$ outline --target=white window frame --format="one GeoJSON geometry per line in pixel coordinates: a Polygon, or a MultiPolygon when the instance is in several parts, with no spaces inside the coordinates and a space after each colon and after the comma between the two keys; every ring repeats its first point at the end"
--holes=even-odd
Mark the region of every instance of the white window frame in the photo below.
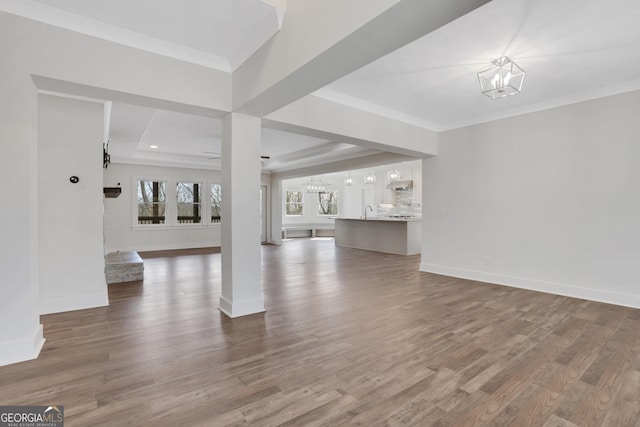
{"type": "MultiPolygon", "coordinates": [[[[222,184],[218,181],[209,181],[207,188],[207,197],[206,197],[208,205],[207,210],[207,219],[210,224],[214,226],[220,226],[222,219],[218,222],[212,222],[211,218],[212,216],[212,209],[213,205],[211,201],[211,192],[212,186],[216,185],[220,186],[221,190],[221,200],[220,204],[222,207],[222,199],[223,195],[222,190],[222,184]]],[[[222,213],[220,210],[220,215],[222,218],[222,213]]]]}
{"type": "Polygon", "coordinates": [[[303,217],[304,215],[304,210],[306,202],[305,197],[306,199],[304,191],[290,189],[288,190],[284,190],[284,213],[286,217],[303,217]],[[288,211],[288,207],[289,203],[287,203],[287,195],[285,194],[289,192],[296,192],[301,193],[301,202],[299,203],[294,203],[302,205],[301,213],[299,214],[289,214],[288,211]]]}
{"type": "Polygon", "coordinates": [[[204,213],[206,208],[206,200],[203,199],[203,189],[206,185],[206,181],[190,178],[173,178],[172,187],[174,191],[173,199],[174,214],[173,212],[171,225],[177,228],[195,228],[202,227],[207,225],[206,216],[202,214],[204,213]],[[179,183],[192,184],[198,184],[200,191],[200,223],[180,223],[178,217],[178,213],[177,187],[179,183]]]}
{"type": "Polygon", "coordinates": [[[132,187],[135,191],[132,191],[133,203],[132,218],[133,228],[148,229],[158,229],[170,227],[172,204],[170,201],[171,194],[171,185],[170,180],[165,177],[142,176],[144,177],[134,177],[133,180],[132,187]],[[165,199],[164,203],[165,209],[165,217],[164,224],[138,224],[138,187],[140,181],[161,182],[165,184],[165,199]]]}
{"type": "Polygon", "coordinates": [[[211,206],[209,194],[210,188],[213,184],[221,185],[220,179],[209,179],[195,178],[192,176],[169,177],[165,176],[146,176],[134,176],[132,179],[132,211],[132,229],[141,230],[177,229],[192,228],[206,228],[210,227],[217,228],[221,226],[221,222],[215,223],[211,222],[211,206]],[[138,181],[156,181],[165,183],[165,224],[138,224],[138,181]],[[177,206],[177,186],[179,182],[188,183],[198,183],[201,187],[201,223],[190,223],[182,224],[178,223],[177,215],[178,211],[177,206]]]}
{"type": "Polygon", "coordinates": [[[338,191],[326,191],[324,192],[319,192],[316,200],[317,202],[317,216],[324,217],[333,216],[337,216],[339,213],[340,206],[339,199],[339,195],[338,191]],[[336,213],[332,213],[324,214],[319,211],[321,210],[320,195],[322,193],[335,193],[336,199],[335,203],[336,207],[336,213]]]}

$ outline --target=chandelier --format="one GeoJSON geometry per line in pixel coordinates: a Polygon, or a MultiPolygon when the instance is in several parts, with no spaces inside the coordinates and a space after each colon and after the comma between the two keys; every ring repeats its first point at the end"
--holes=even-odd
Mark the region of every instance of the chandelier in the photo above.
{"type": "Polygon", "coordinates": [[[318,193],[327,191],[330,186],[330,184],[320,179],[313,178],[308,181],[302,185],[305,189],[307,193],[318,193]]]}
{"type": "Polygon", "coordinates": [[[478,73],[478,77],[482,93],[491,98],[496,99],[520,93],[524,79],[525,73],[518,65],[509,58],[505,56],[493,61],[494,66],[478,73]]]}
{"type": "Polygon", "coordinates": [[[401,176],[400,172],[396,169],[394,168],[388,172],[387,175],[389,181],[392,182],[399,180],[401,176]]]}

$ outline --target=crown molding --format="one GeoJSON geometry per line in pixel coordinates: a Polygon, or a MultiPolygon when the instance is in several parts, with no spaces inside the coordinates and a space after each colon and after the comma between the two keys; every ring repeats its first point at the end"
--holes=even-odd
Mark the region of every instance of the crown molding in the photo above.
{"type": "Polygon", "coordinates": [[[519,116],[574,104],[629,92],[640,90],[640,79],[637,79],[588,91],[552,99],[542,102],[505,111],[498,113],[480,116],[466,120],[451,122],[441,127],[441,131],[447,131],[478,124],[486,123],[507,118],[519,116]]]}
{"type": "Polygon", "coordinates": [[[0,11],[72,31],[115,43],[183,61],[229,73],[232,71],[229,61],[225,58],[181,45],[131,31],[96,20],[84,17],[29,0],[0,0],[0,11]]]}

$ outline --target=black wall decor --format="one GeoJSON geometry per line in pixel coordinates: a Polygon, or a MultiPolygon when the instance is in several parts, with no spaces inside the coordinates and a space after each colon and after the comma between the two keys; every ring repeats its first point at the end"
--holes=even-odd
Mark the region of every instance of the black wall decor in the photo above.
{"type": "Polygon", "coordinates": [[[108,153],[108,147],[109,141],[106,142],[108,143],[104,143],[103,146],[103,168],[107,168],[110,163],[110,156],[108,153]]]}

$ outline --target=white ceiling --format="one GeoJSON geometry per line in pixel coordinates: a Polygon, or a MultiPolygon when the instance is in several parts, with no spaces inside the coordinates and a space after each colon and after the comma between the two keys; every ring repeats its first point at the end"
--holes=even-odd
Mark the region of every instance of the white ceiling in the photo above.
{"type": "MultiPolygon", "coordinates": [[[[316,92],[320,96],[439,131],[640,88],[640,0],[494,0],[465,16],[368,65],[316,92]],[[522,94],[492,101],[480,93],[476,73],[487,68],[491,61],[504,55],[511,57],[527,72],[522,94]]],[[[4,0],[26,16],[96,36],[215,68],[231,71],[278,31],[283,11],[273,6],[284,3],[280,0],[191,0],[187,2],[148,0],[4,0]]],[[[208,161],[206,151],[219,153],[219,121],[114,103],[111,124],[111,149],[114,157],[165,161],[168,155],[192,165],[208,161]],[[148,145],[159,145],[157,150],[148,149],[148,145]]],[[[262,164],[268,169],[281,170],[334,158],[354,158],[371,152],[345,144],[264,129],[263,154],[273,156],[262,164]]]]}
{"type": "Polygon", "coordinates": [[[640,0],[493,0],[480,8],[337,81],[318,92],[320,96],[391,115],[439,131],[629,90],[640,88],[640,0]],[[493,101],[480,93],[476,74],[491,66],[491,60],[507,55],[527,72],[521,94],[493,101]]]}
{"type": "MultiPolygon", "coordinates": [[[[197,167],[216,168],[220,167],[221,121],[217,119],[113,102],[111,108],[111,119],[109,137],[109,150],[113,162],[132,163],[156,163],[197,167]]],[[[262,155],[271,157],[262,161],[263,169],[274,171],[302,167],[338,158],[345,159],[376,153],[375,151],[342,143],[270,129],[262,128],[262,155]]]]}
{"type": "Polygon", "coordinates": [[[9,0],[11,10],[31,18],[104,39],[226,71],[234,70],[280,29],[281,11],[271,5],[273,0],[191,0],[187,1],[131,0],[9,0]]]}

